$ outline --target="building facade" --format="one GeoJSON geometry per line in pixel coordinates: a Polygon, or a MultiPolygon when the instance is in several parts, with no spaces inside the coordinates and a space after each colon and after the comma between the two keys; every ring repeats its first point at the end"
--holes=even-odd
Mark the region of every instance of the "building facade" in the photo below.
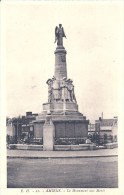
{"type": "Polygon", "coordinates": [[[116,117],[109,119],[105,119],[100,117],[99,120],[95,120],[95,129],[96,127],[95,131],[96,129],[97,133],[98,131],[101,137],[105,137],[105,136],[109,138],[109,136],[112,140],[113,138],[113,141],[117,141],[118,127],[118,117],[116,117]]]}
{"type": "Polygon", "coordinates": [[[37,118],[35,117],[39,114],[34,114],[31,112],[26,112],[26,115],[25,116],[21,116],[7,119],[6,124],[6,132],[8,139],[9,137],[14,139],[15,141],[16,142],[17,142],[22,139],[27,138],[35,137],[34,136],[34,128],[30,123],[34,120],[37,118]]]}

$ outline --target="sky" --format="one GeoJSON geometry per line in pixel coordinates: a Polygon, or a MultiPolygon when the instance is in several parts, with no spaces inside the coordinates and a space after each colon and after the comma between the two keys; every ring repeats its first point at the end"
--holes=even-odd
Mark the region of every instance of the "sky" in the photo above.
{"type": "Polygon", "coordinates": [[[103,112],[103,118],[112,118],[118,115],[119,101],[119,81],[121,70],[123,46],[123,8],[121,4],[111,3],[75,2],[77,3],[69,2],[41,2],[37,1],[32,3],[23,1],[19,3],[6,3],[4,6],[4,27],[5,31],[4,35],[6,70],[6,98],[7,106],[6,115],[10,117],[21,115],[25,115],[25,112],[30,111],[34,113],[42,113],[42,104],[47,102],[48,96],[48,91],[46,81],[54,76],[55,60],[54,52],[56,48],[56,44],[54,44],[54,32],[55,28],[60,22],[63,26],[67,39],[64,39],[64,46],[67,52],[66,61],[67,59],[67,70],[68,78],[72,79],[75,87],[75,93],[80,112],[90,120],[93,121],[99,118],[103,112]]]}

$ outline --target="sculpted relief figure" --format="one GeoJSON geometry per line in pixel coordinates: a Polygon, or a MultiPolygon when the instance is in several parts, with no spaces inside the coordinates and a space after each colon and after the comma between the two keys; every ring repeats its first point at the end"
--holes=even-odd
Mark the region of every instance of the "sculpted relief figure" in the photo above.
{"type": "Polygon", "coordinates": [[[53,79],[48,79],[46,83],[48,84],[48,101],[49,103],[53,101],[52,100],[57,102],[60,101],[66,102],[64,101],[71,102],[76,102],[76,99],[74,91],[74,85],[72,83],[74,82],[70,79],[66,79],[68,78],[64,77],[61,83],[61,85],[55,77],[51,78],[53,79]]]}
{"type": "Polygon", "coordinates": [[[74,92],[74,85],[72,83],[74,82],[70,79],[68,79],[68,88],[70,95],[70,97],[71,101],[76,102],[76,98],[74,92]]]}
{"type": "Polygon", "coordinates": [[[62,101],[70,101],[70,95],[68,89],[68,82],[66,78],[64,76],[62,83],[61,84],[62,96],[61,97],[62,101]]]}
{"type": "Polygon", "coordinates": [[[76,102],[76,99],[74,91],[74,85],[72,83],[74,82],[70,79],[67,79],[65,76],[63,79],[61,82],[61,83],[57,80],[56,79],[54,76],[52,79],[48,79],[46,83],[48,84],[48,101],[49,103],[53,101],[57,101],[55,102],[61,101],[66,102],[64,101],[71,102],[76,102]]]}
{"type": "Polygon", "coordinates": [[[73,102],[76,102],[76,99],[74,91],[74,85],[71,92],[71,98],[73,102]]]}
{"type": "Polygon", "coordinates": [[[52,100],[52,93],[53,95],[52,91],[52,87],[53,81],[50,79],[48,79],[46,83],[48,84],[48,102],[50,103],[52,100]]]}
{"type": "Polygon", "coordinates": [[[55,101],[59,101],[61,97],[60,96],[60,86],[58,80],[57,81],[54,77],[53,84],[53,98],[55,101]]]}
{"type": "Polygon", "coordinates": [[[66,36],[64,32],[64,27],[63,29],[62,24],[59,24],[59,27],[56,26],[55,31],[55,44],[57,40],[57,45],[59,46],[63,46],[63,37],[67,38],[66,37],[66,36]]]}
{"type": "Polygon", "coordinates": [[[48,79],[46,83],[48,84],[48,101],[49,103],[53,101],[54,100],[55,101],[59,101],[61,97],[60,96],[60,88],[59,83],[53,75],[53,78],[52,79],[48,79]]]}

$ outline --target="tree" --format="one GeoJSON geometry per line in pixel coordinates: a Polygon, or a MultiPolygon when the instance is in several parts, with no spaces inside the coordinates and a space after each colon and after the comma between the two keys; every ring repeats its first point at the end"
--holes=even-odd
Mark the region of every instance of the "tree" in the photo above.
{"type": "Polygon", "coordinates": [[[107,134],[104,134],[104,144],[108,143],[107,142],[108,137],[107,134]]]}
{"type": "Polygon", "coordinates": [[[99,133],[95,132],[92,137],[92,141],[91,139],[92,142],[97,144],[98,146],[100,141],[100,137],[99,133]]]}

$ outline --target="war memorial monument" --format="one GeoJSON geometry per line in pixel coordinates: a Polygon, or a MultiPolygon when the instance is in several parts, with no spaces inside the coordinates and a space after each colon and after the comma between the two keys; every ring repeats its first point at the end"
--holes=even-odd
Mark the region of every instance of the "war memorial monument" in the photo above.
{"type": "Polygon", "coordinates": [[[54,51],[55,57],[55,65],[54,76],[51,78],[47,80],[48,90],[48,99],[46,103],[43,103],[43,109],[42,113],[37,116],[35,121],[33,121],[34,131],[34,136],[43,138],[43,150],[53,150],[54,142],[55,138],[80,138],[87,137],[89,120],[86,120],[86,118],[83,114],[78,111],[78,106],[75,95],[73,81],[67,77],[67,72],[66,55],[67,53],[63,45],[63,40],[64,36],[66,38],[62,24],[59,24],[59,27],[56,26],[55,31],[55,43],[57,43],[57,46],[55,52],[54,51]]]}

